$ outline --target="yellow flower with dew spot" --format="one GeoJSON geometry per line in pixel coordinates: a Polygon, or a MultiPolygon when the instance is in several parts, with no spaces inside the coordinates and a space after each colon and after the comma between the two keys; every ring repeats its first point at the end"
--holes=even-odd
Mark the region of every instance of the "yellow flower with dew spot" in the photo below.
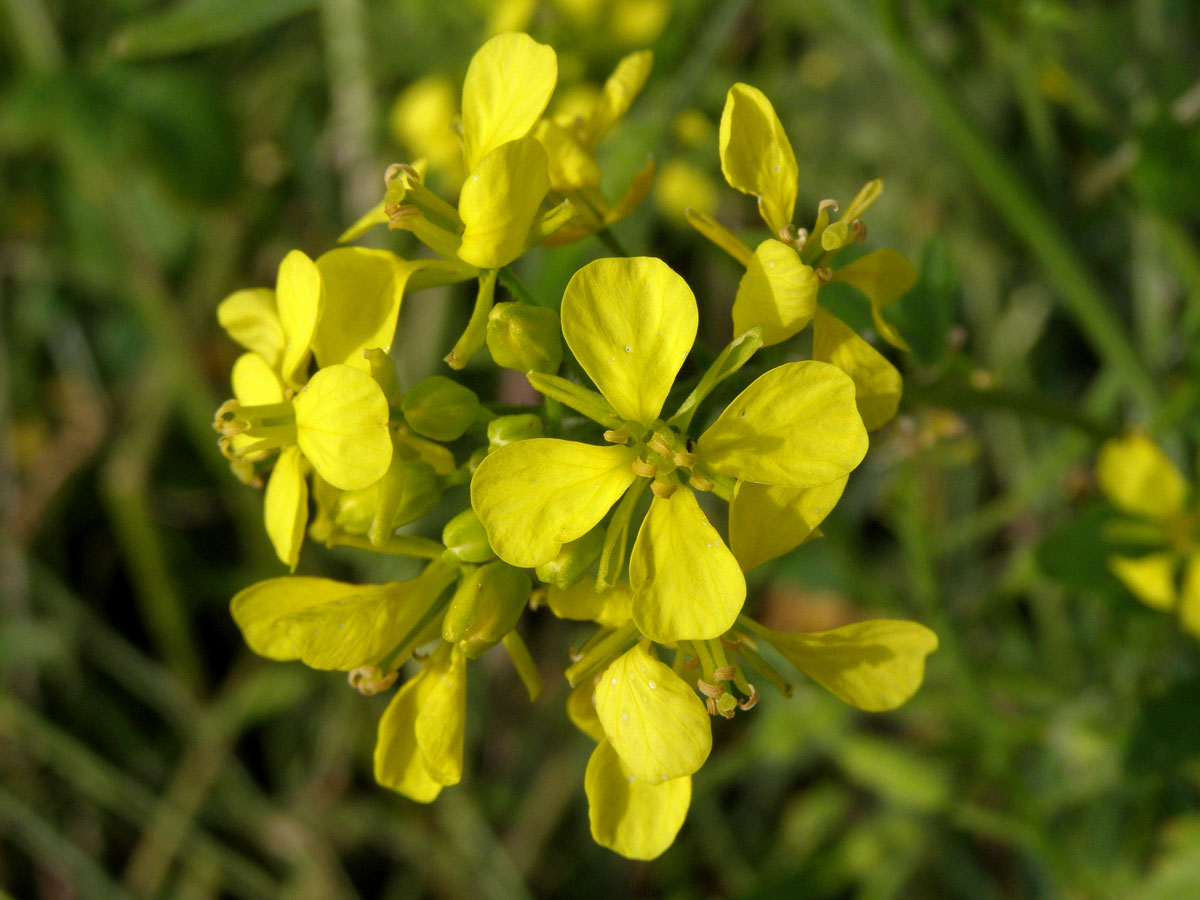
{"type": "MultiPolygon", "coordinates": [[[[771,370],[750,384],[695,441],[686,433],[696,406],[721,378],[737,370],[757,345],[752,333],[723,354],[719,365],[669,421],[660,418],[661,409],[696,336],[698,315],[694,297],[684,281],[659,259],[599,259],[575,273],[564,294],[561,317],[565,341],[600,392],[591,407],[608,428],[609,447],[555,439],[530,439],[496,449],[481,462],[472,479],[472,503],[498,556],[515,566],[536,567],[554,558],[562,546],[588,533],[624,495],[614,522],[627,530],[639,495],[652,483],[654,497],[637,533],[629,561],[633,619],[641,633],[659,642],[714,638],[732,626],[745,598],[745,581],[736,560],[699,506],[693,491],[739,480],[807,489],[841,479],[861,461],[868,441],[854,402],[853,382],[837,368],[820,362],[789,363],[771,370]]],[[[532,385],[555,396],[564,381],[530,372],[532,385]]],[[[624,560],[618,561],[609,584],[619,575],[624,560]]]]}
{"type": "Polygon", "coordinates": [[[1113,526],[1114,537],[1145,544],[1149,552],[1138,556],[1114,554],[1109,557],[1109,569],[1140,600],[1155,609],[1178,612],[1183,627],[1200,638],[1200,512],[1196,511],[1194,492],[1181,472],[1160,448],[1144,434],[1132,433],[1104,443],[1097,462],[1097,478],[1101,491],[1110,502],[1129,518],[1113,526]]]}
{"type": "Polygon", "coordinates": [[[385,251],[341,247],[313,261],[300,251],[291,251],[280,264],[276,288],[238,291],[219,304],[217,318],[233,339],[248,350],[234,364],[231,381],[235,398],[218,409],[215,424],[225,453],[253,477],[253,466],[278,451],[278,458],[267,484],[264,508],[266,529],[279,558],[294,570],[307,518],[307,473],[310,466],[327,482],[343,490],[361,489],[377,481],[388,470],[392,454],[387,398],[371,375],[362,351],[370,347],[388,349],[392,341],[405,284],[420,263],[409,263],[385,251]],[[313,356],[321,367],[310,379],[308,373],[313,356]]]}

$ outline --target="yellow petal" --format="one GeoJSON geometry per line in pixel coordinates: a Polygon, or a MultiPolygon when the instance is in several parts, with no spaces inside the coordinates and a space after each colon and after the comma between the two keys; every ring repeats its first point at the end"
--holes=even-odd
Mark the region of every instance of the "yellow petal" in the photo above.
{"type": "Polygon", "coordinates": [[[659,259],[642,257],[597,259],[576,272],[568,284],[562,301],[561,318],[564,338],[590,378],[622,418],[648,424],[656,418],[696,336],[698,316],[694,295],[682,278],[659,259]]]}
{"type": "Polygon", "coordinates": [[[606,736],[632,776],[643,781],[658,783],[691,774],[699,770],[709,755],[712,741],[710,719],[704,704],[690,686],[640,644],[631,649],[608,666],[595,687],[595,707],[606,736]]]}
{"type": "Polygon", "coordinates": [[[814,321],[813,342],[813,359],[834,365],[850,376],[855,386],[857,407],[867,431],[873,431],[889,421],[896,415],[902,392],[902,379],[898,370],[882,355],[841,320],[823,308],[819,308],[814,321]]]}
{"type": "Polygon", "coordinates": [[[910,350],[908,345],[891,324],[882,317],[882,309],[905,294],[916,284],[917,271],[906,258],[895,250],[884,248],[867,254],[851,263],[833,271],[833,280],[849,284],[865,295],[870,302],[873,321],[880,336],[894,347],[906,351],[910,350]]]}
{"type": "Polygon", "coordinates": [[[599,142],[627,111],[644,86],[653,64],[653,53],[648,50],[639,50],[623,58],[606,81],[590,117],[582,128],[581,141],[587,149],[594,151],[599,142]]]}
{"type": "Polygon", "coordinates": [[[615,628],[625,624],[631,616],[632,593],[628,583],[621,582],[604,591],[597,591],[594,577],[584,577],[566,590],[550,585],[547,592],[547,603],[553,613],[559,618],[594,622],[605,627],[615,628]]]}
{"type": "Polygon", "coordinates": [[[416,740],[416,723],[422,700],[422,687],[428,683],[424,670],[404,684],[392,699],[379,723],[374,758],[374,775],[379,784],[419,802],[430,803],[439,795],[442,785],[433,779],[427,769],[416,740]]]}
{"type": "Polygon", "coordinates": [[[239,345],[263,357],[273,369],[279,367],[286,341],[276,305],[275,292],[267,287],[236,291],[217,306],[218,322],[239,345]]]}
{"type": "Polygon", "coordinates": [[[312,346],[319,367],[343,363],[369,372],[369,364],[361,351],[368,349],[390,350],[407,278],[421,264],[407,262],[389,251],[343,246],[323,254],[316,262],[325,290],[325,306],[312,346]]]}
{"type": "Polygon", "coordinates": [[[729,529],[731,550],[745,572],[794,549],[811,538],[820,524],[840,499],[848,478],[844,477],[828,484],[810,488],[795,488],[738,481],[730,507],[729,529]]]}
{"type": "Polygon", "coordinates": [[[553,92],[557,78],[557,60],[554,50],[521,33],[505,33],[491,38],[476,52],[468,68],[463,85],[462,121],[466,167],[470,173],[490,151],[503,144],[526,136],[540,118],[553,92]]]}
{"type": "Polygon", "coordinates": [[[838,368],[822,362],[805,361],[785,364],[763,374],[734,399],[696,443],[700,459],[715,472],[754,482],[799,487],[815,487],[842,478],[860,463],[867,451],[868,437],[856,407],[854,383],[838,368]]]}
{"type": "Polygon", "coordinates": [[[429,775],[437,783],[443,785],[457,784],[462,776],[466,694],[466,674],[465,657],[459,649],[443,641],[426,663],[421,675],[429,681],[422,691],[421,702],[415,725],[416,740],[429,775]]]}
{"type": "Polygon", "coordinates": [[[779,232],[792,222],[797,185],[798,170],[793,151],[773,106],[763,93],[750,85],[739,83],[729,89],[719,128],[719,142],[722,170],[728,183],[737,190],[758,197],[760,213],[772,231],[779,232]]]}
{"type": "Polygon", "coordinates": [[[401,644],[417,624],[420,616],[454,577],[454,571],[432,567],[417,579],[380,585],[354,585],[321,578],[288,576],[262,581],[236,594],[231,604],[232,614],[250,648],[257,654],[276,660],[299,660],[316,669],[349,671],[360,666],[378,663],[401,644]]]}
{"type": "Polygon", "coordinates": [[[455,183],[461,180],[462,155],[460,142],[453,129],[453,121],[458,112],[458,98],[455,84],[443,74],[431,74],[418,79],[406,87],[397,98],[390,111],[388,122],[392,137],[413,156],[427,158],[432,168],[449,172],[455,183]]]}
{"type": "Polygon", "coordinates": [[[741,334],[756,325],[762,325],[764,347],[779,343],[800,332],[811,320],[816,310],[819,279],[812,267],[802,263],[794,249],[777,240],[768,239],[757,247],[738,288],[732,311],[735,334],[741,334]]]}
{"type": "Polygon", "coordinates": [[[654,498],[637,535],[629,564],[630,581],[634,592],[633,618],[642,634],[659,643],[671,643],[680,640],[702,640],[718,637],[732,626],[744,603],[746,587],[742,571],[733,555],[703,513],[690,489],[682,486],[670,498],[654,498]]]}
{"type": "Polygon", "coordinates": [[[1178,558],[1172,553],[1156,553],[1134,558],[1112,555],[1108,560],[1109,569],[1137,598],[1150,607],[1168,612],[1175,606],[1177,599],[1175,576],[1178,565],[1178,558]]]}
{"type": "Polygon", "coordinates": [[[457,256],[464,262],[485,269],[499,268],[511,262],[524,251],[533,221],[550,186],[546,151],[534,136],[503,143],[486,155],[468,177],[460,194],[459,213],[465,227],[457,256]]]}
{"type": "Polygon", "coordinates": [[[317,265],[300,250],[291,250],[281,263],[277,275],[276,300],[285,340],[281,363],[281,372],[286,382],[294,386],[303,383],[310,348],[323,311],[324,291],[317,265]]]}
{"type": "Polygon", "coordinates": [[[266,531],[279,558],[291,571],[295,570],[308,516],[308,493],[302,458],[298,447],[294,445],[283,449],[271,473],[264,495],[264,514],[266,531]]]}
{"type": "Polygon", "coordinates": [[[602,741],[593,752],[585,772],[585,792],[588,799],[591,833],[597,843],[629,859],[650,860],[660,855],[672,844],[686,817],[691,797],[691,777],[687,776],[656,784],[641,781],[629,775],[620,758],[607,741],[602,741]]]}
{"type": "Polygon", "coordinates": [[[1106,442],[1101,449],[1097,464],[1097,479],[1102,492],[1114,505],[1127,512],[1153,519],[1163,518],[1182,512],[1188,489],[1187,484],[1176,466],[1156,444],[1143,434],[1132,433],[1106,442]]]}
{"type": "Polygon", "coordinates": [[[249,352],[238,357],[233,366],[231,374],[231,381],[234,395],[240,403],[247,406],[272,404],[282,402],[285,396],[285,388],[274,368],[258,352],[249,352]]]}
{"type": "Polygon", "coordinates": [[[298,443],[301,450],[317,472],[329,483],[343,490],[356,490],[373,484],[388,470],[392,453],[392,441],[388,431],[389,409],[386,398],[376,382],[365,372],[348,366],[336,365],[319,370],[294,400],[298,443]]]}
{"type": "Polygon", "coordinates": [[[1188,558],[1185,569],[1180,607],[1181,625],[1194,636],[1200,637],[1200,552],[1193,552],[1188,558]]]}
{"type": "Polygon", "coordinates": [[[572,137],[566,130],[549,120],[544,119],[538,123],[535,133],[547,154],[550,185],[556,191],[563,192],[584,186],[594,186],[599,184],[602,174],[593,156],[572,137]]]}
{"type": "Polygon", "coordinates": [[[480,463],[471,482],[471,502],[497,555],[513,566],[534,568],[554,559],[563,544],[578,539],[598,523],[634,480],[631,464],[636,455],[632,448],[617,445],[601,447],[554,439],[529,439],[497,448],[480,463]]]}
{"type": "Polygon", "coordinates": [[[848,703],[860,709],[873,712],[894,709],[911,697],[921,685],[924,674],[925,657],[937,648],[938,640],[933,631],[915,622],[882,619],[861,622],[818,633],[772,633],[768,639],[795,667],[848,703]]]}
{"type": "Polygon", "coordinates": [[[593,701],[595,683],[588,679],[571,690],[566,705],[568,716],[573,724],[585,734],[597,742],[605,740],[604,732],[596,713],[593,701]]]}

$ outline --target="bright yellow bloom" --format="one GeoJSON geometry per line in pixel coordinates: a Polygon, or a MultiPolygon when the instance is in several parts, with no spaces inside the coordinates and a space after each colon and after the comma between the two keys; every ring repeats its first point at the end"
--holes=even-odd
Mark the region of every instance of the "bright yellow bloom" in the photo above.
{"type": "MultiPolygon", "coordinates": [[[[595,401],[604,410],[614,444],[602,447],[554,439],[533,439],[498,448],[483,460],[472,479],[472,503],[498,555],[514,566],[537,567],[554,558],[561,546],[589,532],[628,489],[639,493],[653,479],[655,496],[639,529],[630,560],[633,619],[643,634],[659,642],[714,638],[732,626],[746,595],[741,567],[698,505],[693,487],[711,488],[715,478],[811,489],[843,478],[864,456],[868,440],[854,403],[853,382],[835,367],[819,362],[790,363],[767,372],[745,389],[695,442],[683,434],[694,406],[666,423],[658,416],[696,335],[696,302],[685,282],[659,259],[599,259],[575,273],[564,295],[561,315],[565,340],[601,394],[595,401]]],[[[536,388],[552,389],[553,379],[530,377],[536,388]]]]}
{"type": "Polygon", "coordinates": [[[364,489],[387,471],[392,456],[388,403],[362,355],[365,348],[390,348],[406,280],[419,267],[384,251],[343,248],[326,253],[315,263],[300,251],[291,251],[280,265],[276,288],[237,291],[219,305],[217,318],[232,338],[248,350],[235,363],[231,377],[235,398],[218,409],[216,425],[225,451],[243,470],[278,450],[279,456],[267,485],[264,508],[266,529],[279,558],[294,570],[307,516],[307,472],[310,465],[327,483],[344,490],[364,489]],[[322,367],[309,379],[310,362],[313,356],[322,367]]]}
{"type": "Polygon", "coordinates": [[[1108,561],[1110,570],[1137,597],[1151,607],[1165,611],[1177,610],[1184,628],[1200,637],[1200,516],[1195,509],[1192,489],[1173,462],[1145,435],[1132,433],[1121,438],[1108,441],[1101,449],[1097,465],[1097,478],[1102,492],[1120,511],[1138,521],[1125,520],[1113,529],[1139,543],[1145,543],[1151,551],[1139,556],[1111,555],[1108,561]]]}

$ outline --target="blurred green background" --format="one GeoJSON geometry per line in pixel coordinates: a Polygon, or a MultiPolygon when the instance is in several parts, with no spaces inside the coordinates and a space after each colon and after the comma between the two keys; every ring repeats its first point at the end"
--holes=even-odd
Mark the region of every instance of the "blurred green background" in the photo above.
{"type": "MultiPolygon", "coordinates": [[[[1100,440],[1131,424],[1149,430],[1189,473],[1200,432],[1200,8],[1190,0],[953,2],[949,0],[411,2],[407,0],[0,0],[0,814],[0,896],[19,898],[716,898],[1195,898],[1200,896],[1200,645],[1169,616],[1140,606],[1107,572],[1092,464],[1100,440]],[[911,344],[902,417],[872,438],[872,450],[819,541],[756,573],[751,598],[767,621],[814,629],[864,612],[918,619],[941,636],[922,691],[899,712],[870,718],[805,683],[789,701],[769,692],[753,712],[716,725],[715,755],[696,778],[692,812],[674,847],[654,863],[632,864],[592,844],[581,783],[590,744],[565,719],[565,649],[578,631],[537,612],[523,626],[549,689],[535,706],[497,653],[472,670],[466,780],[425,808],[374,786],[369,758],[384,697],[362,699],[337,675],[252,658],[227,613],[237,589],[280,571],[261,530],[260,498],[232,478],[209,426],[237,349],[216,327],[214,306],[236,287],[272,284],[279,259],[295,246],[315,257],[381,195],[385,165],[412,156],[388,127],[391,103],[408,83],[433,72],[457,81],[489,30],[516,25],[559,51],[561,86],[601,80],[624,52],[652,46],[655,72],[607,150],[606,172],[621,186],[652,152],[661,164],[657,191],[615,232],[631,253],[661,256],[686,277],[709,312],[701,332],[716,346],[727,339],[737,267],[678,220],[681,203],[707,208],[754,243],[762,236],[751,201],[723,185],[715,128],[728,86],[746,80],[773,99],[800,161],[799,219],[881,175],[888,189],[867,217],[870,247],[893,246],[916,262],[922,278],[894,313],[911,344]]],[[[450,288],[406,300],[396,354],[408,379],[435,373],[472,298],[450,288]]],[[[524,258],[517,268],[538,297],[553,304],[574,268],[607,252],[597,240],[524,258]]],[[[396,574],[391,562],[308,547],[301,570],[376,581],[396,574]]],[[[379,233],[375,244],[410,251],[401,235],[379,233]]]]}

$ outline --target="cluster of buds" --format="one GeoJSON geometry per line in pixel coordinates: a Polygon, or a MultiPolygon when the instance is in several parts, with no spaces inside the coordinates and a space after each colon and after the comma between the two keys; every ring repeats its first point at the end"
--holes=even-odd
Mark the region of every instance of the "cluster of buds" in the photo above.
{"type": "Polygon", "coordinates": [[[470,63],[462,92],[462,191],[454,204],[425,186],[421,163],[388,168],[385,198],[342,237],[349,242],[377,224],[412,232],[433,254],[409,261],[385,250],[340,246],[314,260],[293,250],[280,265],[276,288],[239,291],[219,305],[219,322],[246,351],[232,368],[233,398],[215,416],[222,450],[246,483],[264,485],[265,528],[282,563],[295,572],[306,535],[316,542],[423,560],[417,577],[369,586],[293,573],[251,585],[233,598],[232,613],[251,649],[265,657],[347,672],[351,686],[366,696],[388,690],[407,671],[379,724],[374,771],[379,783],[425,803],[463,778],[467,662],[501,645],[534,700],[542,679],[519,630],[526,610],[546,605],[556,616],[595,624],[565,669],[570,717],[597,744],[584,778],[594,839],[630,858],[653,858],[673,843],[690,803],[691,778],[711,752],[711,720],[754,708],[766,681],[788,696],[794,689],[767,651],[861,710],[891,710],[916,692],[937,637],[916,622],[874,619],[823,632],[787,634],[767,628],[745,613],[746,572],[813,539],[868,449],[869,433],[896,415],[901,375],[877,349],[817,303],[822,283],[842,280],[867,296],[881,338],[904,347],[880,311],[912,285],[912,267],[893,251],[879,250],[835,269],[835,256],[867,234],[859,218],[882,188],[871,181],[835,221],[836,203],[821,203],[812,228],[795,229],[796,162],[778,119],[763,94],[744,84],[731,88],[720,128],[720,162],[730,186],[755,196],[772,236],[753,249],[709,216],[693,213],[694,226],[747,268],[731,310],[735,337],[704,370],[689,374],[700,313],[690,286],[660,258],[619,256],[594,260],[576,271],[561,298],[534,298],[509,267],[532,246],[554,247],[601,234],[638,205],[655,174],[651,161],[614,204],[601,193],[597,147],[630,106],[651,72],[648,51],[622,59],[587,115],[546,116],[557,78],[555,51],[519,33],[489,39],[470,63]],[[446,358],[450,375],[436,373],[405,389],[390,355],[404,296],[427,287],[477,281],[476,305],[446,358]],[[495,367],[520,371],[546,400],[520,413],[494,408],[452,376],[485,349],[495,367]],[[812,357],[769,367],[753,365],[758,349],[790,340],[813,322],[812,357]],[[451,514],[438,539],[411,533],[434,509],[451,514]],[[727,382],[741,388],[723,409],[711,409],[710,394],[727,382]],[[453,510],[451,488],[470,483],[470,504],[453,510]],[[721,504],[729,505],[727,538],[711,521],[721,504]],[[495,302],[498,283],[513,299],[495,302]]]}

